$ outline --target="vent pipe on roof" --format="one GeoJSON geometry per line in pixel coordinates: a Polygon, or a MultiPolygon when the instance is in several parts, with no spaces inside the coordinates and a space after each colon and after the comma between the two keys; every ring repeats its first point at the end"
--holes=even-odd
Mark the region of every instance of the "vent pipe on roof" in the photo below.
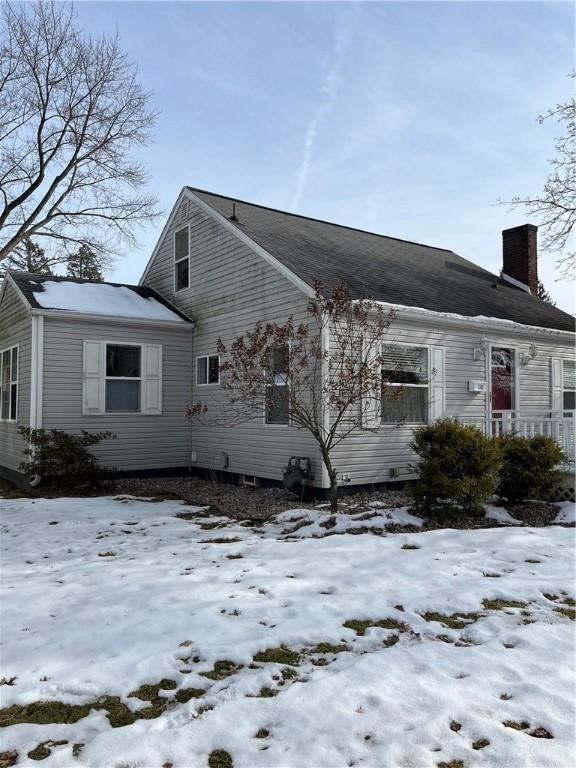
{"type": "Polygon", "coordinates": [[[503,243],[503,273],[508,276],[528,287],[532,294],[537,294],[538,283],[537,264],[537,226],[530,224],[526,224],[502,231],[503,243]]]}
{"type": "Polygon", "coordinates": [[[238,220],[236,214],[236,204],[234,201],[232,204],[232,213],[230,217],[229,216],[229,220],[233,221],[237,221],[238,220]]]}

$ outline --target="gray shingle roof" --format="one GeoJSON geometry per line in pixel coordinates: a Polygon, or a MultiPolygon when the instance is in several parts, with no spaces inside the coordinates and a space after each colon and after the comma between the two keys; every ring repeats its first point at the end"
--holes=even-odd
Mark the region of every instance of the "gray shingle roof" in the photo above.
{"type": "MultiPolygon", "coordinates": [[[[83,285],[102,285],[127,289],[143,299],[150,299],[168,309],[174,315],[187,322],[191,322],[189,318],[151,288],[126,284],[84,280],[76,278],[9,271],[10,275],[31,307],[37,309],[60,309],[60,307],[47,306],[47,302],[37,300],[44,292],[43,284],[48,283],[65,283],[83,285]]],[[[81,293],[76,309],[78,312],[83,310],[81,293]]],[[[119,316],[130,316],[130,313],[123,312],[119,309],[119,316]]],[[[140,317],[140,313],[135,313],[134,317],[140,317]]],[[[121,301],[120,294],[117,302],[121,301]]],[[[106,314],[103,307],[103,314],[106,314]]]]}
{"type": "Polygon", "coordinates": [[[451,251],[385,236],[273,209],[190,187],[191,191],[226,218],[230,218],[234,202],[237,220],[232,223],[309,285],[319,278],[328,290],[343,282],[348,286],[354,298],[369,297],[383,302],[473,317],[482,316],[509,320],[524,324],[570,331],[574,331],[575,320],[571,315],[542,301],[451,251]]]}

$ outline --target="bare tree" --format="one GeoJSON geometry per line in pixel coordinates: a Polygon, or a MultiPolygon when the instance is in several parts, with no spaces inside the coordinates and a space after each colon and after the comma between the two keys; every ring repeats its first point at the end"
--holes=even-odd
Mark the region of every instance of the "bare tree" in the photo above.
{"type": "Polygon", "coordinates": [[[329,478],[331,510],[336,511],[338,500],[338,470],[332,461],[333,450],[357,428],[373,429],[380,425],[380,398],[399,396],[397,387],[393,394],[382,381],[383,341],[395,315],[369,299],[353,300],[347,288],[340,286],[326,296],[317,282],[314,296],[308,303],[306,321],[296,325],[291,317],[284,323],[257,323],[252,330],[235,338],[228,347],[219,338],[218,351],[221,356],[220,381],[225,401],[217,405],[217,413],[211,416],[205,402],[191,404],[186,412],[190,418],[207,418],[210,422],[229,426],[253,420],[261,421],[264,407],[271,422],[288,422],[294,427],[308,431],[317,443],[329,478]]]}
{"type": "MultiPolygon", "coordinates": [[[[574,277],[576,273],[576,253],[573,249],[563,252],[569,242],[576,220],[576,99],[573,95],[568,101],[556,105],[538,118],[540,123],[554,118],[563,126],[563,132],[555,141],[556,156],[550,161],[552,168],[539,195],[522,197],[518,196],[509,201],[501,201],[514,207],[523,207],[539,221],[540,227],[544,235],[541,241],[541,249],[558,255],[557,264],[565,277],[574,277]]],[[[576,71],[569,76],[576,77],[576,71]]]]}
{"type": "Polygon", "coordinates": [[[55,262],[66,262],[68,253],[79,245],[89,246],[96,254],[117,254],[122,245],[133,244],[137,227],[157,216],[155,198],[142,191],[149,178],[141,162],[134,157],[134,150],[148,143],[156,114],[148,108],[149,96],[138,82],[136,68],[121,50],[117,36],[90,37],[77,25],[72,7],[46,2],[2,4],[0,23],[0,265],[29,238],[39,238],[55,262]]]}

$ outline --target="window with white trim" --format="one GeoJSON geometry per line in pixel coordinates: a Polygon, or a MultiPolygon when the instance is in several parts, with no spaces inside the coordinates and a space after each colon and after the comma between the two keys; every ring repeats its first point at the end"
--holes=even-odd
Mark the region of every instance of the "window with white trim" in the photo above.
{"type": "Polygon", "coordinates": [[[17,417],[18,385],[18,346],[14,346],[0,352],[0,421],[15,421],[17,417]]]}
{"type": "Polygon", "coordinates": [[[563,359],[562,362],[562,392],[563,410],[576,410],[576,361],[563,359]]]}
{"type": "Polygon", "coordinates": [[[133,413],[139,413],[141,409],[142,355],[141,345],[106,344],[106,372],[105,395],[105,412],[110,413],[120,412],[133,413]]]}
{"type": "Polygon", "coordinates": [[[175,291],[179,291],[189,287],[189,228],[187,224],[186,226],[176,231],[174,235],[174,251],[175,273],[175,291]]]}
{"type": "Polygon", "coordinates": [[[386,424],[395,424],[400,422],[410,424],[428,423],[429,405],[429,356],[427,346],[395,345],[384,345],[382,349],[383,362],[381,374],[382,378],[381,421],[386,424]]]}
{"type": "Polygon", "coordinates": [[[219,356],[217,355],[200,356],[196,358],[196,385],[219,384],[219,356]]]}
{"type": "Polygon", "coordinates": [[[278,346],[271,349],[270,373],[271,381],[266,387],[265,423],[275,425],[289,425],[289,404],[288,389],[289,383],[288,379],[289,373],[289,346],[278,346]]]}

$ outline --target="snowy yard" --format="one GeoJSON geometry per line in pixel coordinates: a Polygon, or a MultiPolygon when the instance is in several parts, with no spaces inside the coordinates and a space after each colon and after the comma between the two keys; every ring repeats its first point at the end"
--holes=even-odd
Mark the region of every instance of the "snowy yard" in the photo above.
{"type": "MultiPolygon", "coordinates": [[[[33,765],[43,756],[47,767],[141,768],[246,768],[445,767],[573,768],[574,529],[555,526],[545,528],[507,527],[391,534],[325,535],[363,526],[382,529],[387,522],[418,524],[406,510],[375,509],[370,521],[341,516],[331,529],[320,524],[330,517],[317,511],[288,512],[256,530],[175,501],[150,502],[133,498],[0,500],[3,586],[0,690],[3,764],[33,765]]],[[[573,504],[560,508],[561,521],[573,519],[573,504]]]]}

